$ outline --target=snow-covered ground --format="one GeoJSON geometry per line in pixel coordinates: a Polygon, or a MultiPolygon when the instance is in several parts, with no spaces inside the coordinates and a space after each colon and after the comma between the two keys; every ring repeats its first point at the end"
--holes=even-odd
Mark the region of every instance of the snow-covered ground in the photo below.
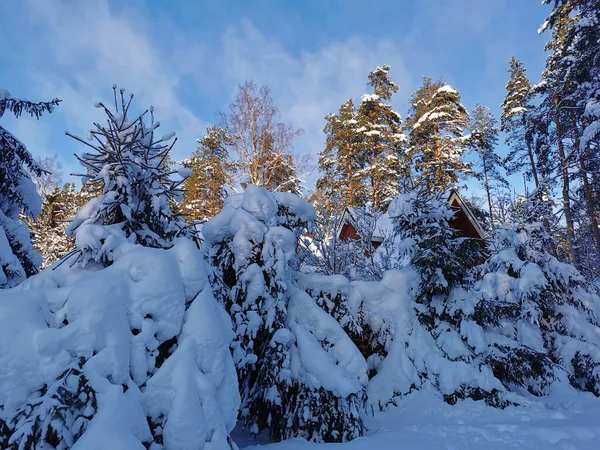
{"type": "Polygon", "coordinates": [[[245,436],[236,429],[233,436],[240,447],[249,450],[316,450],[334,447],[343,450],[441,450],[490,450],[523,449],[597,450],[600,446],[600,400],[592,395],[573,392],[560,396],[556,395],[542,400],[535,400],[526,406],[510,407],[502,410],[486,406],[483,402],[468,400],[462,401],[453,406],[443,403],[436,393],[426,390],[407,396],[399,405],[366,420],[370,431],[366,436],[344,444],[316,444],[297,439],[269,445],[264,439],[255,441],[245,436]]]}

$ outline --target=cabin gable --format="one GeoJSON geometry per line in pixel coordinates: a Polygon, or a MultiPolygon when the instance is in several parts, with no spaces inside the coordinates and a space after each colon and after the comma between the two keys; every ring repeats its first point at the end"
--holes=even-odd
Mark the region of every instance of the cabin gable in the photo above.
{"type": "Polygon", "coordinates": [[[352,224],[348,223],[344,223],[341,227],[340,232],[339,230],[338,238],[342,240],[355,239],[359,239],[359,236],[355,228],[352,224]]]}
{"type": "MultiPolygon", "coordinates": [[[[450,226],[457,231],[460,237],[469,238],[483,239],[485,235],[483,229],[475,217],[470,209],[462,199],[456,190],[450,190],[448,198],[449,207],[456,213],[450,222],[450,226]]],[[[342,240],[355,239],[359,239],[359,236],[353,224],[354,220],[352,212],[348,207],[343,213],[337,232],[337,237],[342,240]]],[[[377,227],[382,229],[376,229],[373,238],[372,244],[374,248],[381,246],[386,230],[392,226],[389,217],[386,212],[379,221],[378,219],[377,227]]]]}

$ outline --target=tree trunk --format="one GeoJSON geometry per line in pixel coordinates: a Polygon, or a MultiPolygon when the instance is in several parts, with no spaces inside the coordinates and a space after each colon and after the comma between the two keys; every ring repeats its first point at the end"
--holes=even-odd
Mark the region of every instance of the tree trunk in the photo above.
{"type": "MultiPolygon", "coordinates": [[[[215,188],[214,183],[214,179],[209,180],[209,216],[212,217],[215,215],[215,206],[214,197],[215,193],[214,192],[215,188]]],[[[214,158],[211,158],[211,165],[214,172],[215,164],[214,158]]]]}
{"type": "Polygon", "coordinates": [[[482,159],[484,174],[484,180],[487,197],[490,217],[490,224],[493,225],[493,221],[492,204],[490,191],[489,184],[485,154],[482,154],[482,159]]]}
{"type": "Polygon", "coordinates": [[[584,187],[584,191],[589,215],[590,217],[590,228],[594,237],[595,245],[597,251],[600,252],[600,230],[598,227],[598,221],[596,215],[592,193],[588,178],[584,160],[579,148],[580,144],[580,137],[578,128],[574,117],[572,116],[574,127],[574,136],[575,146],[579,153],[579,164],[584,187]]]}
{"type": "MultiPolygon", "coordinates": [[[[354,190],[352,172],[352,165],[349,163],[347,167],[348,187],[348,203],[350,206],[354,206],[354,190]]],[[[348,156],[350,153],[350,147],[347,143],[346,148],[346,152],[348,156]]]]}
{"type": "Polygon", "coordinates": [[[567,228],[567,235],[569,247],[569,252],[574,265],[579,267],[579,262],[576,254],[575,243],[574,224],[571,207],[569,193],[569,189],[570,185],[569,180],[568,164],[562,140],[560,120],[558,106],[558,97],[554,97],[555,111],[555,122],[557,137],[558,150],[561,161],[563,186],[562,188],[563,206],[567,228]]]}
{"type": "Polygon", "coordinates": [[[534,183],[537,189],[539,186],[539,180],[537,172],[537,168],[535,162],[534,155],[531,146],[531,142],[527,139],[526,134],[526,123],[525,116],[523,116],[523,123],[525,136],[526,145],[531,167],[532,173],[534,179],[534,183]]]}
{"type": "MultiPolygon", "coordinates": [[[[373,172],[372,177],[372,206],[376,209],[380,208],[379,207],[379,197],[378,193],[379,183],[379,176],[373,172]]],[[[378,159],[378,155],[374,155],[373,166],[377,168],[378,159]]]]}
{"type": "Polygon", "coordinates": [[[594,187],[594,192],[596,197],[596,201],[600,204],[600,189],[598,188],[600,185],[600,180],[598,180],[596,173],[592,170],[591,177],[592,175],[592,180],[594,187]]]}
{"type": "Polygon", "coordinates": [[[596,249],[600,253],[600,230],[598,227],[598,222],[594,205],[593,197],[587,174],[583,157],[580,157],[579,160],[580,168],[582,172],[582,176],[586,201],[590,218],[590,227],[594,237],[596,249]]]}
{"type": "Polygon", "coordinates": [[[446,186],[443,178],[443,172],[441,164],[441,140],[438,135],[436,138],[436,144],[435,159],[437,164],[436,175],[438,182],[440,191],[444,191],[446,186]]]}

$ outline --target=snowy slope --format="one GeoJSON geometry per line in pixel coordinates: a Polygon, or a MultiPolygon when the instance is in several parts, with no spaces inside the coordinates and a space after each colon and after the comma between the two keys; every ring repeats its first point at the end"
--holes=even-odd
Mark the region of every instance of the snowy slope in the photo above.
{"type": "Polygon", "coordinates": [[[445,403],[431,391],[420,391],[405,398],[400,405],[368,420],[369,431],[366,436],[344,444],[314,444],[298,439],[275,444],[243,446],[252,442],[238,437],[240,448],[259,450],[324,450],[333,446],[340,450],[397,450],[501,450],[512,449],[545,450],[555,449],[568,450],[597,450],[600,444],[600,400],[590,394],[568,393],[566,397],[553,397],[552,401],[534,402],[526,406],[507,408],[503,410],[490,407],[481,402],[466,400],[452,406],[445,403]]]}

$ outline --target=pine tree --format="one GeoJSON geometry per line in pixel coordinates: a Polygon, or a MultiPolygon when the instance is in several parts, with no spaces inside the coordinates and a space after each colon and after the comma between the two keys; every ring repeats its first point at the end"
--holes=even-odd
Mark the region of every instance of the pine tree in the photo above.
{"type": "Polygon", "coordinates": [[[184,165],[192,171],[191,175],[187,178],[184,187],[185,191],[181,208],[186,219],[190,221],[205,220],[212,217],[222,209],[225,196],[225,186],[230,183],[230,176],[228,170],[228,152],[224,146],[224,133],[222,129],[213,126],[208,128],[204,137],[198,140],[199,146],[194,154],[184,165]]]}
{"type": "MultiPolygon", "coordinates": [[[[30,233],[25,223],[19,219],[21,214],[34,218],[41,212],[41,200],[31,176],[42,176],[42,170],[22,143],[7,130],[0,125],[0,288],[14,286],[29,276],[35,273],[41,264],[41,258],[38,252],[33,250],[30,233]]],[[[33,103],[26,100],[22,100],[11,97],[8,91],[1,89],[0,94],[0,118],[8,111],[19,117],[23,112],[39,119],[44,112],[52,112],[53,108],[59,104],[60,100],[55,99],[50,102],[33,103]]]]}
{"type": "Polygon", "coordinates": [[[502,104],[501,129],[506,135],[506,143],[511,149],[505,160],[508,174],[522,172],[533,179],[536,187],[539,186],[539,178],[534,155],[533,140],[531,126],[529,119],[532,113],[531,96],[531,85],[526,75],[526,70],[524,64],[513,56],[510,62],[510,78],[506,86],[507,93],[502,104]],[[529,165],[529,170],[522,170],[525,164],[529,165]]]}
{"type": "MultiPolygon", "coordinates": [[[[563,154],[568,161],[563,161],[563,180],[568,174],[568,169],[564,169],[565,163],[570,166],[574,166],[573,177],[578,179],[583,188],[581,192],[587,209],[585,216],[586,222],[582,228],[587,228],[595,244],[596,252],[600,253],[600,232],[597,215],[598,211],[593,190],[595,173],[592,168],[598,166],[598,159],[593,142],[599,127],[597,119],[600,115],[595,111],[600,92],[598,61],[599,39],[598,25],[600,21],[600,3],[596,0],[579,1],[567,0],[553,1],[554,7],[542,29],[549,27],[552,31],[552,37],[546,48],[550,50],[544,75],[545,83],[542,90],[548,104],[551,96],[555,109],[554,119],[556,129],[560,137],[571,137],[572,147],[567,150],[562,148],[565,140],[558,141],[559,156],[563,154]]],[[[576,238],[568,226],[570,241],[576,238]]],[[[570,213],[569,205],[565,205],[565,216],[570,213]]]]}
{"type": "Polygon", "coordinates": [[[160,248],[169,248],[175,238],[191,232],[179,215],[172,212],[168,204],[182,195],[181,181],[171,181],[172,172],[167,171],[168,154],[176,141],[169,143],[175,133],[169,133],[159,138],[154,135],[160,123],[155,121],[152,107],[134,119],[130,119],[130,110],[133,94],[126,100],[123,89],[118,90],[113,86],[115,111],[101,103],[96,103],[96,107],[103,109],[107,116],[107,125],[94,124],[96,128],[88,133],[90,143],[67,132],[67,134],[88,147],[89,152],[77,157],[87,173],[82,175],[91,186],[90,190],[103,191],[100,195],[90,201],[79,211],[67,230],[67,234],[76,238],[79,259],[84,265],[91,259],[108,263],[112,260],[112,253],[120,243],[127,240],[146,246],[160,248]],[[149,113],[150,123],[144,121],[149,113]]]}
{"type": "Polygon", "coordinates": [[[338,114],[331,114],[325,117],[327,122],[324,131],[326,135],[326,146],[319,156],[319,168],[323,174],[316,182],[317,189],[322,192],[326,199],[327,204],[326,208],[331,210],[342,211],[346,206],[353,207],[365,205],[368,197],[368,187],[365,182],[363,173],[364,159],[360,149],[361,136],[356,132],[357,126],[357,113],[351,99],[340,106],[338,114]]]}
{"type": "Polygon", "coordinates": [[[84,202],[80,199],[81,195],[76,191],[74,183],[66,183],[62,188],[56,187],[51,192],[44,196],[42,207],[42,211],[35,222],[31,221],[29,225],[33,233],[33,245],[41,254],[44,268],[49,266],[71,251],[74,248],[75,242],[73,238],[67,235],[66,230],[69,222],[75,215],[79,207],[83,206],[89,199],[84,202]]]}
{"type": "Polygon", "coordinates": [[[481,177],[482,178],[487,197],[490,221],[494,223],[494,217],[492,203],[492,185],[494,182],[506,185],[507,183],[501,174],[499,170],[503,165],[501,158],[496,154],[495,149],[498,139],[498,134],[497,121],[491,113],[489,108],[476,104],[471,115],[469,123],[469,128],[471,132],[471,139],[470,144],[478,154],[478,165],[482,172],[481,177]]]}
{"type": "Polygon", "coordinates": [[[596,0],[582,0],[577,2],[561,0],[554,0],[554,10],[547,25],[553,26],[553,21],[557,19],[558,6],[570,4],[575,10],[575,19],[564,40],[565,46],[572,54],[577,56],[570,61],[572,65],[571,71],[577,74],[578,83],[575,95],[578,97],[580,104],[584,104],[584,126],[581,143],[583,148],[587,147],[591,142],[599,137],[600,131],[600,37],[599,27],[600,21],[600,2],[596,0]]]}
{"type": "Polygon", "coordinates": [[[408,151],[410,159],[414,162],[417,177],[415,183],[425,185],[429,191],[442,191],[450,187],[459,181],[460,176],[472,173],[471,164],[462,159],[462,155],[468,140],[463,133],[468,121],[468,112],[460,102],[460,94],[453,88],[441,80],[433,82],[430,78],[424,77],[422,86],[413,95],[410,100],[411,106],[407,120],[407,128],[409,132],[409,146],[408,151]]]}
{"type": "Polygon", "coordinates": [[[593,191],[594,179],[590,179],[589,168],[596,165],[593,154],[587,147],[589,134],[583,131],[590,118],[585,113],[589,108],[590,94],[596,81],[593,66],[596,57],[593,41],[589,41],[597,32],[594,25],[598,20],[597,3],[584,1],[556,1],[548,19],[542,27],[542,31],[549,27],[552,31],[551,38],[546,47],[548,54],[542,82],[536,90],[542,100],[539,109],[549,119],[546,126],[553,127],[555,135],[555,154],[559,164],[559,170],[556,175],[562,180],[562,208],[565,218],[569,257],[577,267],[581,268],[576,233],[576,220],[574,206],[572,200],[572,179],[579,179],[582,185],[589,223],[584,224],[594,238],[596,250],[600,252],[600,231],[598,227],[597,210],[593,191]]]}
{"type": "Polygon", "coordinates": [[[389,66],[381,66],[369,73],[369,84],[373,89],[373,93],[363,95],[356,115],[357,125],[355,132],[362,134],[359,145],[359,152],[364,155],[362,159],[364,165],[361,174],[369,180],[371,186],[370,193],[370,203],[375,209],[384,210],[391,199],[402,191],[402,187],[408,183],[408,169],[403,146],[406,140],[401,128],[401,116],[388,103],[400,88],[389,77],[389,66]]]}

